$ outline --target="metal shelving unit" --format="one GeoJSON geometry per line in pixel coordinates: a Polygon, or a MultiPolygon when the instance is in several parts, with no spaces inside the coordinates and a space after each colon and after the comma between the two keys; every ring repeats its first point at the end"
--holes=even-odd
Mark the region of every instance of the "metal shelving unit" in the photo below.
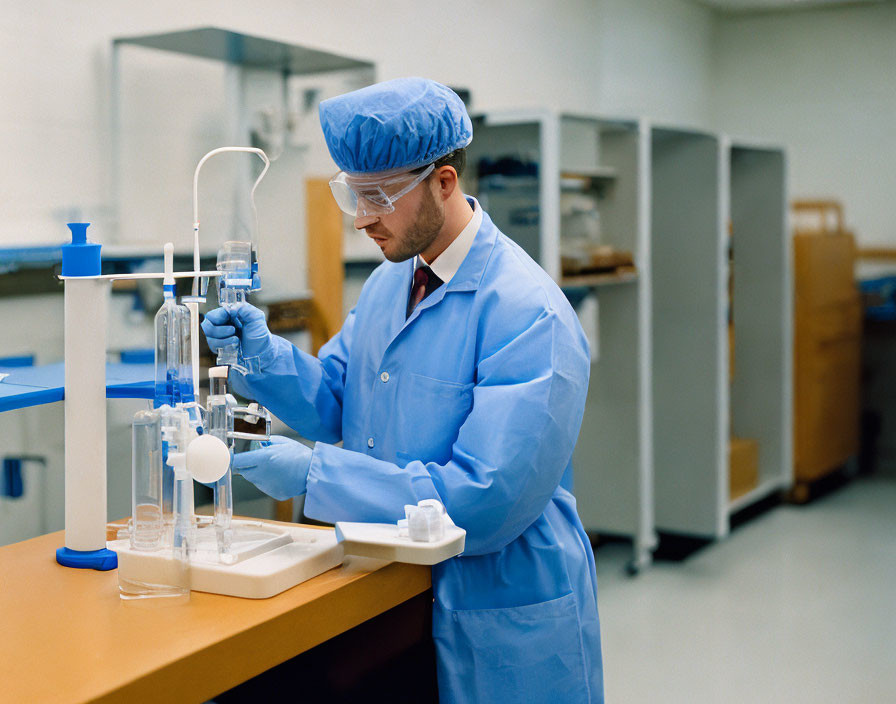
{"type": "Polygon", "coordinates": [[[596,295],[598,306],[578,305],[580,313],[586,330],[598,328],[600,354],[593,363],[584,419],[574,458],[574,490],[580,515],[588,531],[630,537],[634,551],[629,569],[635,572],[649,564],[656,541],[653,525],[653,451],[650,349],[651,327],[649,208],[649,136],[645,122],[565,114],[544,110],[487,112],[474,117],[474,139],[468,150],[467,190],[477,196],[500,230],[518,242],[566,291],[572,301],[596,295]],[[595,197],[600,218],[602,243],[633,253],[634,266],[614,272],[563,276],[561,259],[565,234],[561,211],[564,193],[583,190],[595,197]],[[495,160],[510,156],[526,167],[520,175],[475,177],[482,159],[495,160]]]}
{"type": "MultiPolygon", "coordinates": [[[[263,147],[275,163],[258,194],[258,209],[264,216],[259,235],[264,286],[259,299],[278,300],[295,297],[294,283],[302,290],[306,266],[304,178],[330,166],[328,158],[322,167],[320,156],[326,152],[317,121],[316,102],[330,90],[346,90],[373,82],[374,66],[371,62],[216,27],[202,27],[178,31],[114,38],[111,43],[110,158],[110,199],[116,244],[161,243],[160,229],[179,246],[189,242],[189,177],[202,154],[225,143],[263,147]],[[167,92],[176,92],[183,97],[174,118],[167,92]],[[280,249],[277,257],[265,258],[266,243],[280,249]],[[176,193],[169,186],[178,183],[176,193]]],[[[223,160],[209,172],[206,188],[216,195],[204,213],[205,245],[246,236],[255,225],[247,194],[259,166],[250,158],[223,160]]]]}

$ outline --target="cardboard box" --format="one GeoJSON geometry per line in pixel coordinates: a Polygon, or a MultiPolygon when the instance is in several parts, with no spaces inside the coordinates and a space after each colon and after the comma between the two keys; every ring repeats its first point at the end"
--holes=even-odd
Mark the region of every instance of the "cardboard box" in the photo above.
{"type": "Polygon", "coordinates": [[[729,491],[730,499],[734,500],[758,486],[758,461],[759,449],[757,440],[731,437],[729,447],[729,491]]]}

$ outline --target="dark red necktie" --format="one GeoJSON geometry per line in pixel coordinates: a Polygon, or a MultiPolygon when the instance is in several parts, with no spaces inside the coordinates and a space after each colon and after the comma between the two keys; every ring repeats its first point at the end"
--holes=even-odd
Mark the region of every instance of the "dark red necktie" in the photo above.
{"type": "Polygon", "coordinates": [[[427,296],[436,289],[443,283],[427,265],[416,269],[414,273],[413,284],[407,307],[406,317],[409,317],[418,304],[427,296]]]}

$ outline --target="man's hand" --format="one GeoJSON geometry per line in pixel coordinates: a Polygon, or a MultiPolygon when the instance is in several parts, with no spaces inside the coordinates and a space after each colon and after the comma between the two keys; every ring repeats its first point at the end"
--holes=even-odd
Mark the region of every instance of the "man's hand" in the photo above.
{"type": "Polygon", "coordinates": [[[306,493],[306,482],[313,450],[298,442],[281,436],[271,436],[271,446],[233,455],[233,471],[241,475],[261,490],[273,498],[281,501],[306,493]]]}
{"type": "Polygon", "coordinates": [[[247,359],[261,356],[271,350],[273,342],[262,311],[248,303],[240,303],[229,310],[222,308],[217,308],[207,313],[201,325],[210,349],[216,354],[223,348],[239,343],[243,358],[247,359]]]}

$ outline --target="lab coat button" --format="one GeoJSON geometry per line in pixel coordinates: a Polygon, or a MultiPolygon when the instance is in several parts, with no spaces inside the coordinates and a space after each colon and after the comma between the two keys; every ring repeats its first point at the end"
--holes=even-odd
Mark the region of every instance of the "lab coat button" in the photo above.
{"type": "Polygon", "coordinates": [[[374,440],[371,436],[370,438],[368,438],[367,444],[369,448],[373,448],[375,443],[374,444],[374,440]]]}
{"type": "Polygon", "coordinates": [[[380,376],[380,378],[383,383],[387,383],[389,381],[390,377],[389,373],[385,371],[383,371],[380,376]]]}

